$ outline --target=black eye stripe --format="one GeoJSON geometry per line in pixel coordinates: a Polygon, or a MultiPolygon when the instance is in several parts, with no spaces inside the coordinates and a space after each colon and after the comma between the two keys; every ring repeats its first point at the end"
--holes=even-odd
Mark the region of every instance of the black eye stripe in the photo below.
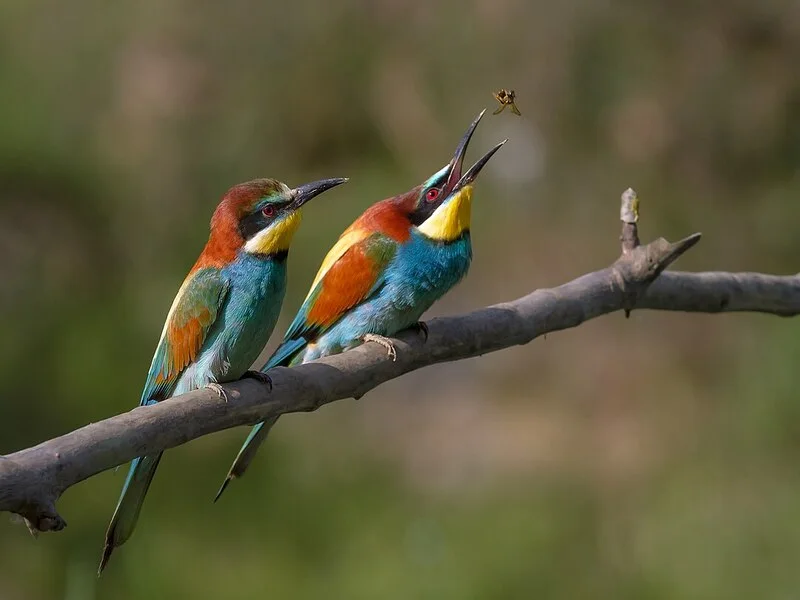
{"type": "Polygon", "coordinates": [[[413,225],[418,226],[422,224],[426,219],[430,217],[446,198],[441,188],[435,188],[438,192],[435,198],[428,199],[428,193],[434,189],[429,187],[422,196],[422,198],[410,215],[410,219],[413,225]]]}
{"type": "Polygon", "coordinates": [[[249,239],[264,227],[266,219],[259,211],[253,214],[251,214],[242,219],[239,224],[239,230],[242,238],[246,240],[249,239]]]}
{"type": "Polygon", "coordinates": [[[241,219],[239,223],[239,232],[243,239],[248,240],[253,236],[273,222],[280,216],[282,211],[292,202],[288,201],[282,202],[273,202],[263,205],[250,214],[241,219]],[[272,214],[265,214],[264,210],[268,208],[272,208],[272,214]]]}
{"type": "Polygon", "coordinates": [[[276,214],[288,206],[291,203],[288,201],[284,201],[280,202],[272,202],[262,205],[262,206],[259,212],[263,212],[266,208],[271,207],[273,210],[273,214],[276,214]]]}

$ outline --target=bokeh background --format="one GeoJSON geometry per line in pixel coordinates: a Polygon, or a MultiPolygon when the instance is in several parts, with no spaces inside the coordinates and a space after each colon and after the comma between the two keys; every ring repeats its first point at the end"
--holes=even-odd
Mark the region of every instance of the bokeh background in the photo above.
{"type": "MultiPolygon", "coordinates": [[[[410,188],[446,163],[464,128],[502,86],[516,89],[522,115],[487,116],[472,143],[471,158],[505,136],[511,139],[480,177],[473,214],[475,260],[468,278],[430,313],[463,312],[557,284],[610,263],[619,253],[618,195],[632,185],[642,197],[641,236],[677,238],[701,230],[704,240],[675,266],[691,270],[758,270],[782,274],[798,272],[800,245],[800,4],[787,0],[702,2],[477,0],[198,1],[8,0],[0,4],[0,350],[0,452],[11,452],[135,406],[168,306],[206,238],[209,216],[221,195],[232,183],[271,175],[293,184],[328,176],[350,176],[351,183],[310,205],[290,258],[290,285],[278,331],[286,328],[327,248],[360,211],[375,201],[410,188]]],[[[35,540],[8,515],[0,516],[0,596],[3,600],[179,598],[382,599],[763,599],[795,597],[800,586],[800,374],[800,322],[759,315],[698,315],[634,312],[630,320],[616,314],[483,358],[429,368],[383,386],[362,400],[337,402],[315,413],[285,416],[249,472],[216,506],[210,502],[246,430],[225,431],[169,452],[161,465],[134,538],[116,553],[101,581],[94,577],[103,536],[125,472],[105,472],[67,491],[59,506],[70,527],[35,540]]]]}

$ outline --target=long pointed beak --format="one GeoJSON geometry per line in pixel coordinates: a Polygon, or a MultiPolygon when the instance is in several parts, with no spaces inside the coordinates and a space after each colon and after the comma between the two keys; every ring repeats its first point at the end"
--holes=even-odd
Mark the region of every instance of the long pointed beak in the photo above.
{"type": "Polygon", "coordinates": [[[461,179],[464,159],[468,145],[474,132],[487,109],[484,109],[475,119],[471,124],[461,139],[457,147],[453,158],[450,164],[450,172],[444,189],[447,193],[454,188],[457,182],[461,179]]]}
{"type": "Polygon", "coordinates": [[[296,210],[316,196],[332,188],[347,182],[349,178],[332,178],[311,182],[297,187],[292,190],[292,195],[294,199],[290,206],[291,210],[296,210]]]}
{"type": "Polygon", "coordinates": [[[460,179],[456,184],[453,189],[453,192],[473,183],[482,169],[491,158],[509,139],[505,139],[490,150],[473,165],[460,179]]]}

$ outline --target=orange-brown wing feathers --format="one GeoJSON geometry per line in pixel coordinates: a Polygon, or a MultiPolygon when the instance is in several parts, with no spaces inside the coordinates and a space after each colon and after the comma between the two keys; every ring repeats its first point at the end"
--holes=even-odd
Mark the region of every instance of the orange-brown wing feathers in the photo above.
{"type": "Polygon", "coordinates": [[[345,312],[363,300],[375,285],[384,265],[369,253],[369,246],[374,243],[386,243],[371,237],[355,245],[345,252],[327,272],[322,281],[318,292],[306,318],[306,323],[311,327],[328,328],[345,312]]]}
{"type": "Polygon", "coordinates": [[[378,231],[362,237],[353,235],[356,241],[342,251],[338,251],[335,245],[331,252],[337,251],[338,255],[333,261],[326,258],[311,290],[286,334],[284,340],[302,337],[310,338],[326,330],[334,324],[347,312],[365,300],[381,286],[387,268],[397,249],[398,241],[378,231]]]}
{"type": "Polygon", "coordinates": [[[159,343],[155,352],[141,400],[142,405],[150,400],[159,400],[170,395],[179,377],[186,367],[198,357],[209,330],[214,322],[227,294],[228,285],[217,268],[201,268],[190,273],[178,293],[169,312],[159,343]]]}
{"type": "Polygon", "coordinates": [[[206,307],[195,307],[193,311],[173,320],[168,329],[167,335],[170,345],[170,363],[167,368],[169,373],[179,373],[194,360],[198,354],[204,338],[203,332],[212,322],[212,312],[206,307]]]}

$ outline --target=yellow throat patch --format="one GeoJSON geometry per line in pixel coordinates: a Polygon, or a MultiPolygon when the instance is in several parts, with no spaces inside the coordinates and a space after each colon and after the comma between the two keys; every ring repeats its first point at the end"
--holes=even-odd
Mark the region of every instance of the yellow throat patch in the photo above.
{"type": "Polygon", "coordinates": [[[294,235],[298,228],[302,219],[300,208],[284,217],[280,218],[248,240],[244,247],[245,251],[252,254],[274,254],[288,250],[294,235]]]}
{"type": "Polygon", "coordinates": [[[471,213],[472,185],[467,185],[458,191],[455,196],[438,207],[431,216],[418,227],[419,231],[428,237],[437,241],[448,242],[456,240],[470,227],[471,213]]]}

